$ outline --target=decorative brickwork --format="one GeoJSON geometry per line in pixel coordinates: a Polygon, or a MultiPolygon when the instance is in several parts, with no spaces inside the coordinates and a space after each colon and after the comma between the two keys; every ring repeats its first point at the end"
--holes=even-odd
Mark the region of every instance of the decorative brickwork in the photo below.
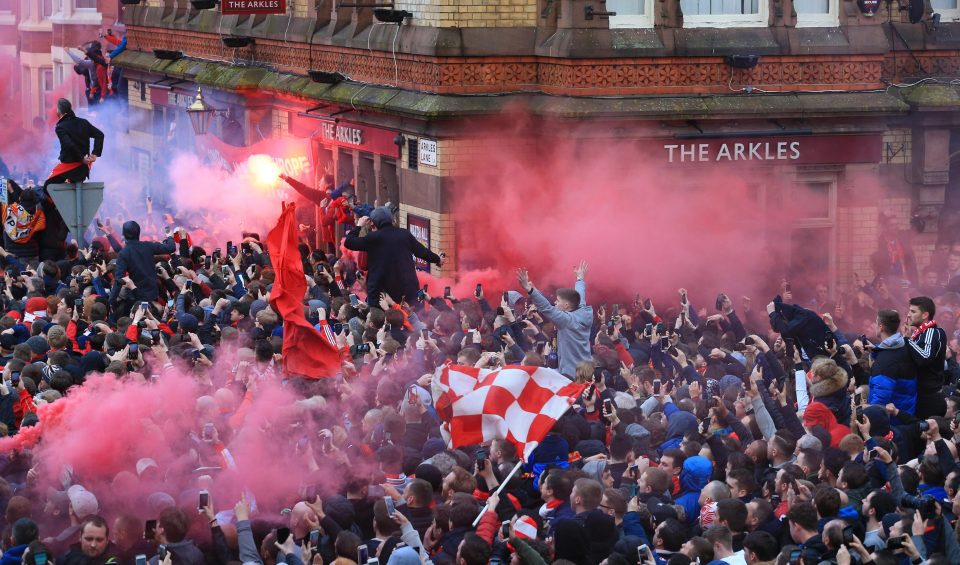
{"type": "MultiPolygon", "coordinates": [[[[391,53],[329,46],[314,46],[312,55],[305,44],[262,39],[244,58],[273,65],[279,70],[302,73],[308,68],[336,71],[359,81],[437,93],[487,93],[509,91],[540,91],[552,94],[587,95],[623,95],[727,93],[745,86],[768,91],[855,90],[884,88],[884,79],[893,81],[918,75],[952,77],[960,75],[960,53],[953,51],[934,51],[911,56],[849,55],[767,56],[753,69],[731,69],[721,57],[682,57],[595,59],[563,59],[524,57],[493,57],[471,58],[434,57],[398,53],[395,61],[391,53]]],[[[155,49],[179,49],[190,55],[211,59],[229,60],[233,53],[225,49],[216,35],[157,28],[129,27],[130,48],[148,51],[155,49]]]]}

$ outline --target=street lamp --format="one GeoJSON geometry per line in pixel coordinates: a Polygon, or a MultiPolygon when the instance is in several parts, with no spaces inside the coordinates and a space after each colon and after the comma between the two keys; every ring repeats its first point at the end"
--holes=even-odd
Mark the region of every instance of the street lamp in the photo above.
{"type": "Polygon", "coordinates": [[[208,132],[209,126],[216,111],[216,109],[206,103],[203,99],[201,87],[198,86],[198,90],[197,95],[194,101],[186,110],[193,129],[196,135],[200,136],[204,135],[208,132]]]}

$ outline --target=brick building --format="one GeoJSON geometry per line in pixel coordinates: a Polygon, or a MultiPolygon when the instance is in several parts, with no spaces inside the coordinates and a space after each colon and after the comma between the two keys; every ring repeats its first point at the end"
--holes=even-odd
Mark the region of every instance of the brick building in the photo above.
{"type": "MultiPolygon", "coordinates": [[[[131,132],[131,142],[144,182],[150,178],[150,153],[193,141],[183,108],[191,102],[198,86],[220,113],[211,131],[230,145],[251,145],[269,137],[289,138],[312,157],[314,181],[326,168],[342,180],[355,177],[361,199],[399,202],[401,222],[456,259],[458,229],[450,213],[458,176],[468,174],[485,152],[477,131],[511,105],[522,103],[541,123],[576,123],[580,133],[597,141],[643,145],[645,157],[677,168],[724,160],[753,162],[782,180],[774,186],[757,179],[757,200],[767,206],[787,204],[798,195],[818,202],[815,210],[792,226],[790,262],[794,269],[817,268],[834,280],[849,281],[854,271],[869,272],[868,262],[882,231],[906,232],[922,265],[933,250],[950,212],[960,209],[960,169],[952,155],[960,151],[960,92],[951,81],[960,76],[960,11],[955,0],[928,0],[920,23],[909,23],[910,11],[890,3],[842,0],[480,0],[414,0],[393,2],[393,8],[411,13],[400,25],[378,21],[372,9],[334,0],[288,0],[286,15],[231,15],[164,0],[123,7],[130,48],[117,60],[130,78],[130,109],[144,126],[131,132]],[[858,173],[878,173],[889,180],[886,194],[868,207],[854,202],[858,173]],[[236,49],[221,40],[227,35],[254,39],[236,49]],[[831,252],[815,258],[806,250],[814,246],[831,252]]],[[[530,134],[503,143],[550,144],[550,134],[530,134]]]]}

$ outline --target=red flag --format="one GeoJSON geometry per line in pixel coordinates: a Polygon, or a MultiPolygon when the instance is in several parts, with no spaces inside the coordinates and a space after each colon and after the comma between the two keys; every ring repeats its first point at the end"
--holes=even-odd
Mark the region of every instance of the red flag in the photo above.
{"type": "Polygon", "coordinates": [[[439,367],[432,386],[437,413],[442,421],[441,432],[452,448],[488,442],[494,439],[506,439],[515,445],[524,462],[558,420],[588,385],[574,383],[560,373],[547,368],[527,366],[507,366],[494,371],[458,366],[439,367]]]}
{"type": "Polygon", "coordinates": [[[282,359],[284,369],[289,373],[316,379],[335,376],[341,369],[339,352],[336,346],[313,327],[305,318],[303,300],[307,287],[305,275],[298,247],[297,228],[294,204],[285,205],[277,224],[268,234],[267,243],[271,261],[276,274],[270,297],[271,306],[284,320],[282,359]]]}

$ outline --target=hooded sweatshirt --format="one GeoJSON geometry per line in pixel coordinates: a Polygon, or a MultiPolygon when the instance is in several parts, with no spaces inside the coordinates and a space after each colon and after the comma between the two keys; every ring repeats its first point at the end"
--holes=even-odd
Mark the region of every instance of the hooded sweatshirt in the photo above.
{"type": "Polygon", "coordinates": [[[709,482],[713,471],[712,464],[707,458],[700,456],[693,456],[685,460],[680,475],[680,481],[681,493],[674,502],[684,508],[686,515],[686,525],[695,525],[700,513],[699,498],[703,487],[709,482]]]}
{"type": "Polygon", "coordinates": [[[672,402],[667,402],[664,408],[664,413],[668,420],[666,436],[666,441],[662,443],[658,451],[662,453],[668,449],[679,447],[685,434],[689,431],[698,429],[698,421],[695,415],[687,411],[678,409],[672,402]]]}
{"type": "Polygon", "coordinates": [[[171,236],[162,243],[140,241],[140,225],[133,221],[129,221],[123,224],[122,232],[126,244],[117,256],[114,284],[110,294],[111,303],[115,301],[120,292],[123,277],[129,275],[136,287],[132,293],[132,301],[155,301],[159,294],[158,278],[155,263],[155,255],[166,254],[173,254],[176,250],[176,244],[171,236]]]}
{"type": "Polygon", "coordinates": [[[838,423],[836,418],[831,410],[823,402],[814,401],[808,405],[803,415],[803,424],[806,428],[818,425],[826,429],[831,434],[831,447],[839,447],[839,443],[845,436],[850,434],[851,430],[848,426],[838,423]]]}

